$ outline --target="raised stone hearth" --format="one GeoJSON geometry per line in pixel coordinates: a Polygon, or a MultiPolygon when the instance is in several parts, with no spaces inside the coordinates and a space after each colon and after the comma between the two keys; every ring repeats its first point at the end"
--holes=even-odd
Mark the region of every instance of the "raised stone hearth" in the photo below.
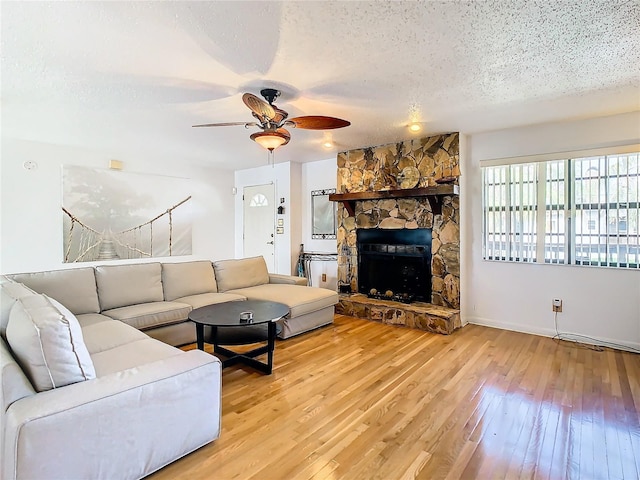
{"type": "Polygon", "coordinates": [[[370,298],[363,294],[340,294],[336,312],[341,314],[378,321],[386,324],[399,325],[441,334],[450,334],[461,327],[460,311],[458,310],[422,302],[414,302],[410,304],[405,304],[398,302],[370,298]]]}
{"type": "Polygon", "coordinates": [[[443,334],[450,334],[461,327],[460,309],[460,207],[457,176],[459,172],[459,134],[455,132],[396,143],[341,152],[337,158],[338,174],[335,201],[339,202],[337,224],[338,280],[342,293],[336,311],[343,314],[443,334]],[[404,241],[377,241],[359,253],[359,230],[405,230],[426,229],[430,231],[430,244],[419,245],[404,241]],[[402,250],[403,245],[428,249],[430,257],[421,265],[411,263],[404,266],[385,269],[386,252],[390,262],[400,262],[396,256],[406,256],[414,250],[402,250]],[[420,300],[409,304],[370,298],[366,294],[374,290],[413,294],[420,300]],[[377,263],[374,274],[364,261],[368,255],[369,251],[377,263]],[[398,273],[402,281],[378,280],[386,275],[395,278],[398,273]],[[420,289],[421,295],[406,288],[412,280],[412,287],[420,289]],[[427,279],[414,272],[421,267],[427,279]],[[431,288],[422,288],[429,280],[431,288]],[[361,272],[364,282],[358,281],[361,272]]]}

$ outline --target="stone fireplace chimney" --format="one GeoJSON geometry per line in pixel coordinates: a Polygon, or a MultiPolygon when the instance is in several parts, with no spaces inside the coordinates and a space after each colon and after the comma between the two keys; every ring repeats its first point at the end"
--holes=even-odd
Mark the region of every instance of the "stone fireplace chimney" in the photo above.
{"type": "Polygon", "coordinates": [[[458,309],[460,304],[460,267],[459,198],[457,194],[457,178],[448,178],[449,184],[438,184],[453,171],[459,172],[459,133],[453,133],[339,153],[337,160],[338,166],[337,197],[342,199],[338,206],[338,225],[337,238],[339,255],[338,260],[339,284],[350,284],[352,293],[359,291],[358,266],[358,229],[398,230],[405,229],[428,229],[430,233],[430,298],[424,299],[437,306],[458,309]],[[345,196],[353,199],[346,202],[345,196]]]}

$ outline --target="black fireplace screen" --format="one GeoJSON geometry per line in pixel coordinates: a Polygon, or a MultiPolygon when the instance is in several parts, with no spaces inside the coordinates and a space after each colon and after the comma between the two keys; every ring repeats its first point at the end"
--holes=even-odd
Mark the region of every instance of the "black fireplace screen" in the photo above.
{"type": "Polygon", "coordinates": [[[380,229],[357,229],[358,270],[358,288],[360,293],[369,294],[380,297],[388,297],[396,300],[407,301],[414,300],[426,302],[431,302],[431,243],[432,233],[431,229],[398,229],[394,230],[380,229]]]}

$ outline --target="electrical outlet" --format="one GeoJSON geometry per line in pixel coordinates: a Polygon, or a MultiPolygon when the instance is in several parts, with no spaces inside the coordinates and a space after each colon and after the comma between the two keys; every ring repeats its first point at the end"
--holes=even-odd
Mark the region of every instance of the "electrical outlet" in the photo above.
{"type": "Polygon", "coordinates": [[[327,278],[326,273],[323,273],[321,278],[322,282],[326,282],[327,280],[327,278]]]}
{"type": "Polygon", "coordinates": [[[555,312],[559,313],[562,312],[562,299],[560,299],[554,298],[552,301],[552,311],[555,312]]]}

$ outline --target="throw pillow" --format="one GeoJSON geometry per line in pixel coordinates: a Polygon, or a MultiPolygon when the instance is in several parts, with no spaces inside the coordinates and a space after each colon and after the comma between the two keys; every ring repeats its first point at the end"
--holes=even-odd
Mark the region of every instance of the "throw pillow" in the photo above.
{"type": "Polygon", "coordinates": [[[97,377],[94,366],[83,339],[81,328],[75,316],[61,304],[45,295],[33,295],[18,300],[11,310],[6,332],[7,340],[16,358],[37,391],[44,391],[97,377]]]}
{"type": "Polygon", "coordinates": [[[6,329],[9,319],[11,309],[18,299],[27,296],[37,294],[35,292],[24,285],[0,275],[0,336],[4,339],[6,339],[6,329]]]}

